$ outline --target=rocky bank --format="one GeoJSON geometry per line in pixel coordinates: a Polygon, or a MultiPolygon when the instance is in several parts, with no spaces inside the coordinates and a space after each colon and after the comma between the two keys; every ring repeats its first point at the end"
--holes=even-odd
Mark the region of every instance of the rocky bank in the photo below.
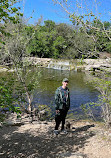
{"type": "Polygon", "coordinates": [[[29,57],[31,58],[27,58],[23,61],[25,61],[25,60],[31,63],[33,64],[31,65],[37,65],[37,66],[50,68],[64,70],[72,70],[79,71],[77,70],[88,71],[104,71],[111,72],[111,58],[101,59],[85,59],[81,60],[81,59],[70,60],[56,59],[45,58],[41,58],[29,57]]]}
{"type": "MultiPolygon", "coordinates": [[[[84,71],[102,71],[111,72],[111,58],[101,59],[86,59],[80,60],[82,59],[68,60],[59,59],[43,58],[32,57],[28,57],[23,59],[24,63],[28,63],[28,65],[32,66],[32,65],[34,66],[50,68],[54,69],[65,70],[84,71]]],[[[13,71],[15,71],[11,69],[11,70],[7,67],[1,66],[0,67],[0,71],[13,71]]]]}

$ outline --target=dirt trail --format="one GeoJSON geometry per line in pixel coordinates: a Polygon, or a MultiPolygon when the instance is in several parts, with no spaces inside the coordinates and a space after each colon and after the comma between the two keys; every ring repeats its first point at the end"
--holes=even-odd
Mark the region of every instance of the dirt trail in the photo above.
{"type": "Polygon", "coordinates": [[[77,122],[73,121],[71,121],[71,129],[68,133],[67,135],[61,133],[57,136],[56,137],[53,133],[54,125],[55,124],[52,120],[52,122],[36,122],[37,121],[33,122],[33,124],[29,123],[19,126],[5,126],[1,128],[0,129],[0,158],[61,158],[65,157],[70,158],[111,158],[111,130],[106,130],[97,124],[91,122],[81,121],[77,122]]]}

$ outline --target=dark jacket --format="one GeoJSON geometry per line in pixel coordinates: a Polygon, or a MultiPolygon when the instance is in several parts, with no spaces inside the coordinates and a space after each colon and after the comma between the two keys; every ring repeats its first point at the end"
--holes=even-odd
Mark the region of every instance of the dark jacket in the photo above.
{"type": "MultiPolygon", "coordinates": [[[[62,87],[61,87],[57,88],[57,90],[55,92],[55,106],[56,110],[63,109],[64,101],[63,96],[64,98],[64,93],[62,87]]],[[[67,109],[71,108],[70,107],[70,95],[69,90],[66,86],[66,99],[65,104],[67,109]]]]}

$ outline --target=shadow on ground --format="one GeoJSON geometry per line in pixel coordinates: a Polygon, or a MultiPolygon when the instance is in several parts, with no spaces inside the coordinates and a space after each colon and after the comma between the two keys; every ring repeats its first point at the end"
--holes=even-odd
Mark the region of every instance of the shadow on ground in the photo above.
{"type": "MultiPolygon", "coordinates": [[[[91,130],[89,131],[87,130],[91,127],[93,127],[93,125],[89,125],[85,126],[74,129],[71,131],[66,135],[59,134],[58,136],[54,136],[50,129],[52,128],[51,126],[47,132],[38,132],[38,136],[35,136],[30,133],[27,131],[24,132],[26,133],[20,133],[16,132],[18,127],[3,127],[3,129],[0,129],[0,138],[1,136],[0,145],[0,158],[62,158],[65,153],[68,153],[69,158],[70,157],[70,153],[75,153],[80,150],[79,149],[84,147],[84,146],[88,141],[89,138],[94,136],[95,135],[91,130]]],[[[83,155],[83,157],[88,157],[85,155],[83,155]]]]}

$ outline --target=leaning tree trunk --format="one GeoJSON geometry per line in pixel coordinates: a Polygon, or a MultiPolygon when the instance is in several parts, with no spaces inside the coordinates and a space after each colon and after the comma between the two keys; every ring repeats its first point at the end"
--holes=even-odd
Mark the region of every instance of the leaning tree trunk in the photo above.
{"type": "Polygon", "coordinates": [[[111,127],[111,111],[110,107],[108,103],[106,103],[106,122],[107,120],[106,125],[108,128],[111,127]]]}
{"type": "Polygon", "coordinates": [[[105,124],[106,127],[109,128],[111,127],[111,112],[110,105],[107,103],[106,102],[104,106],[102,106],[103,116],[103,117],[105,124]]]}

